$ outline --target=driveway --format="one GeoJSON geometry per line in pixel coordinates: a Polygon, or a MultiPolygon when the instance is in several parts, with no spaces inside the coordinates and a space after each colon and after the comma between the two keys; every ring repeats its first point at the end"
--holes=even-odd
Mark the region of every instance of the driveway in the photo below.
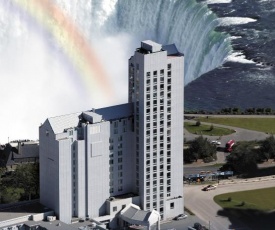
{"type": "Polygon", "coordinates": [[[190,210],[200,219],[204,221],[204,225],[208,227],[210,223],[210,230],[220,230],[235,229],[250,230],[239,220],[234,218],[234,223],[230,222],[230,220],[226,217],[218,215],[218,211],[223,209],[213,201],[213,197],[219,194],[241,191],[257,189],[261,188],[274,187],[275,185],[275,179],[271,177],[266,181],[254,179],[250,181],[236,180],[236,184],[230,183],[227,184],[221,181],[217,189],[205,192],[201,190],[204,185],[184,185],[184,194],[185,206],[190,210]]]}

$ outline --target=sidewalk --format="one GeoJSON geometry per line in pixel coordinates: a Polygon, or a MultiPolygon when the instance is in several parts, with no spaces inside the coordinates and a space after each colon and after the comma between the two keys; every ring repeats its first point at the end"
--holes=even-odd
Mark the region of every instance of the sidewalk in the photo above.
{"type": "MultiPolygon", "coordinates": [[[[239,179],[237,178],[225,180],[221,180],[219,181],[219,185],[237,184],[243,183],[260,182],[264,182],[268,181],[273,182],[275,183],[275,175],[272,176],[258,177],[246,179],[239,179]]],[[[275,187],[275,184],[274,185],[275,187]]]]}

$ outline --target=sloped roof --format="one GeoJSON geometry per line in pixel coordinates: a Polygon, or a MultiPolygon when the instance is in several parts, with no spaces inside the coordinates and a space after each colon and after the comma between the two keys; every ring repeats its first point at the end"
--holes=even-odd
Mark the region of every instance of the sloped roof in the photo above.
{"type": "Polygon", "coordinates": [[[102,119],[102,115],[100,115],[90,111],[86,112],[83,112],[82,115],[86,120],[92,123],[97,123],[101,121],[102,119]]]}
{"type": "Polygon", "coordinates": [[[152,225],[158,221],[160,217],[158,212],[154,210],[152,211],[147,211],[139,210],[141,209],[137,206],[133,204],[128,204],[121,212],[120,217],[125,221],[132,224],[147,226],[151,226],[152,225]]]}
{"type": "Polygon", "coordinates": [[[163,44],[162,49],[167,51],[167,54],[168,56],[173,55],[178,55],[180,54],[176,46],[174,45],[176,44],[170,44],[168,45],[164,45],[163,44]]]}
{"type": "Polygon", "coordinates": [[[133,115],[133,103],[125,103],[127,104],[123,104],[107,107],[105,108],[95,109],[95,113],[102,115],[102,118],[105,120],[116,120],[122,118],[128,117],[133,115]]]}
{"type": "Polygon", "coordinates": [[[62,133],[64,132],[64,129],[72,128],[77,126],[79,122],[79,115],[82,113],[72,113],[74,114],[69,114],[55,117],[49,118],[48,119],[49,122],[55,134],[62,133]]]}
{"type": "Polygon", "coordinates": [[[63,133],[65,129],[72,128],[77,126],[79,122],[79,117],[81,114],[85,117],[84,118],[90,121],[93,120],[94,123],[102,121],[100,120],[102,119],[110,121],[111,120],[115,120],[131,116],[133,115],[133,104],[131,103],[127,103],[125,104],[117,105],[98,109],[92,110],[94,111],[86,111],[82,113],[76,113],[59,116],[50,118],[47,119],[55,134],[62,133],[63,133]]]}
{"type": "Polygon", "coordinates": [[[27,143],[21,144],[20,143],[19,148],[18,152],[19,150],[18,158],[23,157],[39,157],[39,143],[35,143],[31,142],[33,143],[27,143]]]}

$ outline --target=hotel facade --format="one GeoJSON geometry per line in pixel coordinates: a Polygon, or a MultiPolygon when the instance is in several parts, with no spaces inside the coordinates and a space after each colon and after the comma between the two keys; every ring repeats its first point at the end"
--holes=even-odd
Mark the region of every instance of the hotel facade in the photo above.
{"type": "MultiPolygon", "coordinates": [[[[48,118],[39,128],[40,150],[40,203],[54,210],[58,218],[65,223],[70,223],[77,218],[90,218],[98,221],[109,222],[111,226],[115,226],[119,221],[114,221],[121,213],[125,213],[130,206],[139,208],[144,211],[143,222],[146,212],[158,213],[160,219],[167,219],[182,213],[184,204],[183,195],[183,92],[184,88],[183,79],[183,68],[184,58],[174,45],[162,45],[149,40],[141,42],[140,46],[129,60],[128,91],[128,103],[119,105],[56,117],[48,118]]],[[[127,213],[124,219],[132,219],[127,213]]]]}

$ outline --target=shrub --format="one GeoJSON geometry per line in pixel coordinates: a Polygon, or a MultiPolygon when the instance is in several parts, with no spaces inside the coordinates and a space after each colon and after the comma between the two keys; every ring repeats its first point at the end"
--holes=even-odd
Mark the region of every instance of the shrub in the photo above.
{"type": "Polygon", "coordinates": [[[201,124],[202,123],[198,120],[196,123],[196,126],[200,126],[201,124]]]}
{"type": "Polygon", "coordinates": [[[212,123],[209,129],[209,131],[211,131],[215,128],[214,127],[212,123]]]}

